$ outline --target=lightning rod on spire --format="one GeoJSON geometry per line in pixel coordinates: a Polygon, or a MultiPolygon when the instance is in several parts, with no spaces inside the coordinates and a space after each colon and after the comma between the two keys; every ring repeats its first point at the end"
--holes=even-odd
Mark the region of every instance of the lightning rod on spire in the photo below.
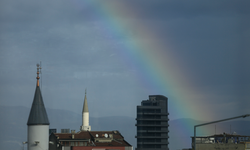
{"type": "Polygon", "coordinates": [[[39,86],[39,78],[40,80],[39,74],[42,72],[39,70],[43,69],[39,66],[41,65],[37,63],[37,78],[36,76],[37,82],[37,86],[39,86]]]}

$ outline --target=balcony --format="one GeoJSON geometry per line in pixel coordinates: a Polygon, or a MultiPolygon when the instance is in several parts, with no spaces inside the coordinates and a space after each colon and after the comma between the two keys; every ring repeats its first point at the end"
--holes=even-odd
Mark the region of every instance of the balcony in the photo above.
{"type": "Polygon", "coordinates": [[[170,125],[168,124],[135,124],[135,126],[148,126],[151,127],[149,126],[154,127],[168,127],[170,125]]]}
{"type": "Polygon", "coordinates": [[[157,115],[168,116],[170,114],[168,113],[161,113],[147,112],[137,112],[137,114],[148,115],[157,115]]]}
{"type": "Polygon", "coordinates": [[[168,130],[137,130],[137,132],[141,132],[139,133],[144,132],[157,133],[168,133],[170,131],[168,130]]]}
{"type": "Polygon", "coordinates": [[[151,121],[169,121],[169,119],[167,118],[136,118],[136,120],[141,120],[144,121],[142,120],[151,121]]]}
{"type": "Polygon", "coordinates": [[[169,144],[169,142],[165,142],[167,141],[163,142],[137,142],[138,146],[140,143],[140,145],[151,144],[159,144],[157,145],[169,144]]]}
{"type": "Polygon", "coordinates": [[[166,127],[167,126],[168,127],[170,125],[162,125],[164,124],[160,125],[162,124],[157,125],[153,124],[135,124],[135,126],[150,126],[155,127],[153,126],[158,127],[163,127],[161,126],[166,127]]]}
{"type": "Polygon", "coordinates": [[[138,138],[143,139],[141,138],[146,139],[144,138],[151,139],[167,139],[170,137],[167,135],[163,136],[135,136],[135,138],[138,138]]]}

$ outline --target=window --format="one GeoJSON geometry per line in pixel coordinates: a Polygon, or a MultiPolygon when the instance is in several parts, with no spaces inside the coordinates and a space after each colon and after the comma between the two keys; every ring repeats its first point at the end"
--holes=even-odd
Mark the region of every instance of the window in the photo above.
{"type": "Polygon", "coordinates": [[[250,144],[246,144],[246,148],[250,149],[250,144]]]}
{"type": "Polygon", "coordinates": [[[62,141],[62,145],[67,146],[69,146],[69,142],[68,141],[64,141],[63,143],[62,141]]]}

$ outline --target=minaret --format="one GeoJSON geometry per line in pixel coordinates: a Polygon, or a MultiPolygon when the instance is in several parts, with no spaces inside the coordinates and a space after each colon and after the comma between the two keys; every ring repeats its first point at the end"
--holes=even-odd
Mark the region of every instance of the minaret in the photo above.
{"type": "Polygon", "coordinates": [[[85,95],[83,107],[82,114],[82,126],[80,128],[81,131],[91,131],[91,126],[89,126],[89,112],[88,107],[86,93],[86,89],[85,91],[85,95]]]}
{"type": "Polygon", "coordinates": [[[37,63],[37,75],[36,80],[37,78],[37,83],[34,97],[28,120],[27,124],[28,126],[28,150],[48,150],[49,142],[49,122],[45,107],[43,101],[39,85],[39,79],[40,79],[39,75],[41,67],[37,63]]]}

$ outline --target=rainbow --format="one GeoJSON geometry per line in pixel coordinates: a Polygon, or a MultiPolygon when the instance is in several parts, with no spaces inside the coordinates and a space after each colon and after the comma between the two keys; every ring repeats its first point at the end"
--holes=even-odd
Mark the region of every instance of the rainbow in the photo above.
{"type": "Polygon", "coordinates": [[[208,108],[204,107],[206,104],[203,100],[202,93],[197,93],[191,81],[188,81],[193,78],[188,75],[188,71],[182,59],[175,54],[174,47],[165,39],[161,39],[144,23],[139,21],[127,19],[127,16],[136,15],[137,14],[136,9],[131,4],[131,2],[122,1],[113,1],[109,3],[102,1],[81,1],[81,3],[87,3],[95,8],[97,15],[104,21],[101,21],[103,29],[101,34],[108,35],[118,39],[123,37],[123,43],[117,46],[117,50],[120,56],[125,62],[129,69],[136,69],[137,78],[140,82],[142,86],[151,88],[145,88],[146,92],[150,94],[159,94],[167,96],[169,98],[170,110],[170,116],[172,119],[183,118],[191,118],[199,120],[210,120],[214,117],[208,108]]]}
{"type": "MultiPolygon", "coordinates": [[[[126,16],[138,16],[137,8],[133,8],[130,1],[113,1],[109,3],[106,1],[75,1],[80,8],[79,3],[90,5],[96,10],[96,15],[102,19],[102,25],[104,29],[101,34],[113,36],[118,39],[123,37],[123,43],[119,45],[118,43],[117,51],[119,51],[119,55],[125,62],[129,69],[136,70],[136,76],[142,87],[151,87],[149,88],[145,88],[145,92],[151,94],[158,94],[167,96],[169,99],[169,111],[171,120],[181,118],[192,118],[198,120],[208,121],[214,119],[214,115],[207,106],[210,102],[204,102],[202,94],[197,92],[192,83],[193,77],[189,76],[185,62],[175,53],[175,46],[168,43],[168,39],[160,39],[159,37],[147,24],[137,20],[133,20],[126,16]]],[[[193,124],[186,122],[176,128],[177,132],[190,136],[190,131],[193,131],[193,124]]]]}

